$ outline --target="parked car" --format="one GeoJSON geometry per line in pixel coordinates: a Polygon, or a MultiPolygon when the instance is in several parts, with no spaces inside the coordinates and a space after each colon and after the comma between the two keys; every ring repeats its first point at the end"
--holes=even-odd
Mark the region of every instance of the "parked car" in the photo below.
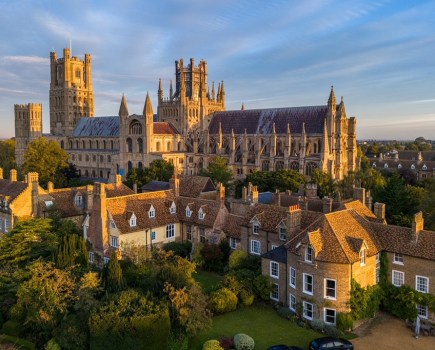
{"type": "Polygon", "coordinates": [[[275,345],[268,348],[267,350],[303,350],[302,348],[295,346],[289,346],[281,344],[282,345],[275,345]]]}
{"type": "Polygon", "coordinates": [[[354,348],[352,343],[346,339],[333,337],[321,337],[323,338],[318,338],[310,342],[309,346],[309,350],[342,350],[344,349],[349,350],[353,350],[354,348]]]}

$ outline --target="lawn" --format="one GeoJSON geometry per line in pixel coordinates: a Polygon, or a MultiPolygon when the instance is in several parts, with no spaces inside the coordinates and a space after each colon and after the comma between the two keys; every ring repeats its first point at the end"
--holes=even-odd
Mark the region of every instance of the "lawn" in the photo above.
{"type": "Polygon", "coordinates": [[[198,270],[193,276],[195,280],[201,284],[202,288],[205,293],[210,293],[210,292],[215,290],[218,288],[219,284],[223,278],[223,276],[213,272],[198,270]]]}
{"type": "Polygon", "coordinates": [[[218,339],[223,336],[233,336],[238,333],[245,333],[252,337],[255,341],[255,349],[264,350],[270,346],[276,344],[280,344],[295,345],[307,349],[310,341],[322,335],[312,330],[302,328],[285,319],[281,318],[271,306],[263,304],[258,304],[247,308],[242,308],[230,313],[214,317],[212,328],[208,331],[202,333],[190,340],[189,349],[194,350],[201,350],[204,342],[210,339],[218,339]]]}

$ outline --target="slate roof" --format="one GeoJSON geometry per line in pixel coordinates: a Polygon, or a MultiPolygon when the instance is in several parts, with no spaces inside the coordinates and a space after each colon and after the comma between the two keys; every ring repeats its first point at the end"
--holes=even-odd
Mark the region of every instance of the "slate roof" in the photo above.
{"type": "Polygon", "coordinates": [[[221,125],[223,134],[231,134],[232,130],[237,134],[244,134],[246,128],[247,134],[271,134],[273,123],[275,123],[275,130],[277,134],[286,134],[287,130],[287,124],[290,124],[291,133],[301,134],[302,130],[302,124],[305,123],[305,129],[308,134],[323,134],[324,120],[327,117],[328,109],[327,105],[321,106],[294,107],[282,108],[223,111],[214,113],[209,126],[209,134],[219,134],[219,125],[221,125]]]}
{"type": "Polygon", "coordinates": [[[175,134],[179,134],[178,130],[170,123],[166,122],[154,122],[153,125],[153,130],[154,134],[168,134],[172,135],[175,134]]]}
{"type": "Polygon", "coordinates": [[[373,164],[375,164],[377,169],[386,168],[385,164],[387,164],[387,168],[392,169],[399,169],[401,165],[401,167],[405,169],[418,170],[424,170],[423,167],[426,166],[426,171],[432,171],[435,167],[435,161],[427,161],[407,160],[385,159],[381,160],[377,158],[370,158],[370,164],[373,168],[373,164]],[[411,168],[414,164],[414,169],[411,168]]]}
{"type": "Polygon", "coordinates": [[[185,175],[180,177],[180,196],[196,198],[199,197],[202,192],[207,192],[216,191],[216,188],[209,177],[200,176],[192,175],[185,175]]]}
{"type": "Polygon", "coordinates": [[[415,257],[432,260],[435,260],[435,232],[431,231],[423,230],[419,232],[417,241],[413,241],[412,236],[412,229],[410,228],[390,225],[372,224],[377,238],[381,244],[384,250],[394,253],[398,253],[415,257]]]}
{"type": "Polygon", "coordinates": [[[286,264],[287,262],[287,250],[284,244],[274,249],[263,254],[261,257],[267,259],[286,264]]]}
{"type": "Polygon", "coordinates": [[[20,181],[12,181],[4,179],[0,179],[0,198],[4,198],[5,196],[9,197],[8,201],[11,202],[23,192],[28,186],[28,184],[20,181]]]}
{"type": "Polygon", "coordinates": [[[424,151],[418,152],[420,151],[404,150],[400,150],[402,151],[398,151],[400,161],[401,160],[416,160],[418,159],[418,155],[420,152],[423,160],[424,161],[435,161],[435,151],[424,151]]]}
{"type": "Polygon", "coordinates": [[[120,123],[119,116],[110,116],[106,117],[81,117],[75,128],[73,133],[73,137],[119,137],[120,131],[120,123]]]}
{"type": "Polygon", "coordinates": [[[170,186],[169,182],[168,182],[153,180],[142,186],[142,189],[141,187],[142,192],[147,192],[156,191],[167,190],[171,187],[170,186]]]}
{"type": "Polygon", "coordinates": [[[121,234],[125,233],[134,232],[150,228],[162,226],[172,223],[178,222],[177,214],[171,214],[169,209],[174,199],[171,191],[161,191],[157,192],[150,192],[126,196],[110,198],[106,200],[107,209],[121,234]],[[134,213],[137,219],[137,225],[134,227],[130,227],[129,221],[133,213],[134,213]],[[154,207],[156,214],[154,218],[149,218],[148,212],[152,205],[154,207]]]}

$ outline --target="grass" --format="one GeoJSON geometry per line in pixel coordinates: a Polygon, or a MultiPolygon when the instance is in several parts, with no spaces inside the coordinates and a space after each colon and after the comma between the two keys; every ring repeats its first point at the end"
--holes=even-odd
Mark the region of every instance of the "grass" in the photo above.
{"type": "Polygon", "coordinates": [[[198,270],[196,274],[193,276],[196,281],[200,283],[205,293],[209,293],[217,289],[219,285],[219,284],[223,278],[223,276],[213,272],[198,270]]]}
{"type": "Polygon", "coordinates": [[[312,330],[302,328],[291,322],[280,317],[276,311],[271,306],[263,304],[257,304],[247,308],[242,308],[230,313],[214,317],[213,320],[213,325],[211,329],[192,338],[189,343],[189,349],[194,350],[201,350],[204,342],[211,339],[218,339],[224,336],[233,336],[238,333],[244,333],[252,337],[255,342],[255,349],[264,350],[272,345],[281,344],[294,345],[307,349],[309,342],[313,339],[324,336],[312,330]]]}

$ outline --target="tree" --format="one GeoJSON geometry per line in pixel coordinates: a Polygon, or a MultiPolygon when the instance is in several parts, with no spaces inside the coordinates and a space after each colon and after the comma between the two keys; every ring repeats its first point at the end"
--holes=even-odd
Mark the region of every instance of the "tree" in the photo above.
{"type": "Polygon", "coordinates": [[[322,198],[326,196],[332,196],[334,192],[334,181],[331,176],[331,175],[318,169],[315,169],[313,173],[311,178],[313,182],[317,185],[317,192],[319,197],[322,198]]]}
{"type": "Polygon", "coordinates": [[[24,155],[24,161],[22,169],[23,173],[36,172],[39,174],[39,180],[40,184],[45,185],[50,181],[54,183],[56,187],[60,187],[63,181],[59,174],[62,168],[68,168],[68,155],[65,150],[62,149],[57,142],[48,140],[41,137],[30,143],[24,155]]]}
{"type": "Polygon", "coordinates": [[[0,166],[3,170],[5,178],[8,174],[9,174],[10,170],[16,168],[15,151],[15,140],[13,139],[8,139],[10,140],[6,140],[0,141],[0,166]]]}
{"type": "Polygon", "coordinates": [[[104,285],[105,289],[109,292],[118,292],[124,289],[125,285],[125,281],[123,275],[122,269],[117,256],[116,252],[113,252],[108,263],[105,267],[103,274],[104,285]]]}
{"type": "Polygon", "coordinates": [[[270,191],[274,192],[277,188],[281,191],[291,190],[295,192],[298,191],[300,185],[306,183],[306,180],[303,174],[293,170],[282,170],[273,172],[265,171],[255,171],[248,175],[245,180],[245,186],[250,182],[258,187],[260,192],[270,191]]]}
{"type": "Polygon", "coordinates": [[[87,270],[89,266],[88,251],[87,253],[86,242],[81,236],[74,234],[68,234],[64,235],[59,245],[54,257],[55,262],[57,267],[63,269],[68,267],[72,267],[76,265],[80,266],[83,269],[87,270]]]}
{"type": "Polygon", "coordinates": [[[425,191],[424,197],[421,202],[421,210],[423,211],[425,222],[425,227],[430,230],[435,230],[435,178],[432,178],[426,182],[424,187],[425,191]]]}
{"type": "Polygon", "coordinates": [[[17,294],[17,302],[12,313],[21,324],[29,338],[37,343],[39,348],[51,338],[52,331],[58,327],[61,321],[76,298],[74,294],[76,283],[70,271],[55,268],[54,264],[49,262],[37,261],[30,268],[31,277],[19,287],[17,294]]]}
{"type": "Polygon", "coordinates": [[[139,188],[151,181],[155,180],[168,182],[172,176],[174,172],[174,165],[166,161],[161,159],[157,159],[152,161],[149,166],[145,168],[134,168],[127,174],[126,185],[132,187],[136,183],[139,188]]]}
{"type": "Polygon", "coordinates": [[[233,174],[231,168],[227,164],[227,160],[221,157],[217,156],[211,160],[209,164],[207,169],[202,169],[199,171],[199,175],[204,176],[210,177],[214,184],[222,183],[225,186],[227,193],[232,189],[233,174]]]}

